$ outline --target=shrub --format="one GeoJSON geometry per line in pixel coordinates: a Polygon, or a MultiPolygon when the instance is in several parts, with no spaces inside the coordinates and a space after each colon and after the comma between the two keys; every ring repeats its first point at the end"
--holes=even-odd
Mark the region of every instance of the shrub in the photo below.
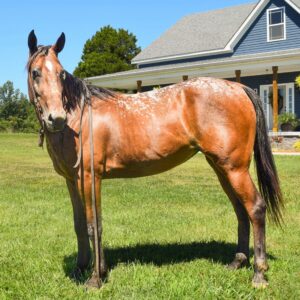
{"type": "Polygon", "coordinates": [[[300,75],[296,77],[295,82],[297,87],[300,88],[300,75]]]}
{"type": "Polygon", "coordinates": [[[295,142],[293,146],[293,147],[295,150],[299,150],[300,152],[300,140],[299,140],[295,142]]]}
{"type": "Polygon", "coordinates": [[[280,124],[290,123],[294,128],[299,124],[299,120],[297,118],[295,114],[291,113],[284,113],[278,116],[278,120],[280,124]]]}

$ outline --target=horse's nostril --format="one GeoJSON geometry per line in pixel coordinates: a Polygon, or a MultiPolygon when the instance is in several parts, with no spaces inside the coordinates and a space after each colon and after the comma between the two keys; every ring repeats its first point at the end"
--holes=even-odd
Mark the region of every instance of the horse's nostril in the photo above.
{"type": "Polygon", "coordinates": [[[66,114],[62,112],[58,112],[54,111],[50,113],[49,114],[46,122],[47,128],[51,131],[59,131],[63,130],[65,126],[67,121],[66,116],[66,114]]]}

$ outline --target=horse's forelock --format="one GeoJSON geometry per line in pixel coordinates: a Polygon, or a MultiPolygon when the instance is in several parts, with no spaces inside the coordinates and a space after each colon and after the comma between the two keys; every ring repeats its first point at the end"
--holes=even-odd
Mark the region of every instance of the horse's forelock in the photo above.
{"type": "Polygon", "coordinates": [[[37,50],[33,55],[29,56],[29,57],[26,67],[29,72],[31,68],[31,66],[32,64],[35,59],[39,56],[47,56],[49,52],[49,48],[50,50],[51,46],[45,46],[39,45],[37,50]]]}

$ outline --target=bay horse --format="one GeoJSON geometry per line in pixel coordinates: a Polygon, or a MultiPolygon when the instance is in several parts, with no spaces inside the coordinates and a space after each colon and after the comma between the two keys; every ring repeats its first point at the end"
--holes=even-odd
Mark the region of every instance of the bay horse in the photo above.
{"type": "Polygon", "coordinates": [[[57,173],[65,178],[72,202],[75,228],[78,245],[76,276],[87,269],[92,258],[89,240],[91,238],[93,249],[93,271],[87,285],[100,287],[106,272],[102,243],[101,196],[101,180],[111,178],[128,178],[152,175],[168,170],[184,162],[201,151],[216,174],[235,211],[238,222],[238,245],[233,262],[228,266],[232,269],[237,269],[249,264],[249,241],[250,221],[253,227],[254,241],[254,276],[252,282],[255,287],[263,287],[267,285],[265,274],[268,268],[266,257],[265,232],[266,209],[277,224],[282,221],[283,200],[278,177],[269,142],[261,101],[255,92],[242,84],[214,78],[196,78],[153,91],[133,95],[114,92],[106,89],[89,85],[65,71],[58,59],[58,53],[62,51],[65,43],[65,36],[63,32],[53,46],[38,46],[34,30],[28,35],[29,59],[27,64],[29,97],[34,106],[46,140],[47,149],[57,173]],[[254,184],[248,169],[254,152],[260,193],[254,184]]]}

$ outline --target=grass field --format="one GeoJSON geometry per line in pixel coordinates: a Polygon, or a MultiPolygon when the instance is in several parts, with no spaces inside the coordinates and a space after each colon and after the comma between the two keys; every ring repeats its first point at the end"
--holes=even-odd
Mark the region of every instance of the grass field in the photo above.
{"type": "Polygon", "coordinates": [[[225,266],[233,257],[236,239],[236,220],[232,207],[221,189],[215,176],[200,153],[181,166],[161,175],[141,179],[105,181],[103,189],[103,217],[105,253],[110,270],[108,279],[102,289],[86,291],[84,285],[71,280],[70,275],[76,259],[76,240],[73,228],[71,206],[64,180],[54,172],[46,151],[37,147],[37,135],[0,134],[0,299],[268,299],[300,299],[300,157],[276,157],[286,203],[285,219],[286,224],[282,230],[269,223],[267,229],[267,243],[270,269],[268,275],[270,286],[264,290],[256,290],[251,287],[252,268],[235,271],[228,271],[225,266]]]}

